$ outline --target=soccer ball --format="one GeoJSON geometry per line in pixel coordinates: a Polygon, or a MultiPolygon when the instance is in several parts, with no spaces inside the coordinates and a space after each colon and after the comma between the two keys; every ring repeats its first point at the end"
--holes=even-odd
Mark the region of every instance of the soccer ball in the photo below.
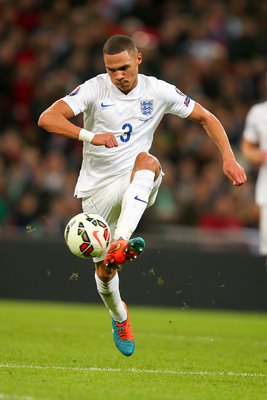
{"type": "Polygon", "coordinates": [[[86,213],[81,213],[73,217],[68,223],[64,231],[64,239],[70,251],[75,255],[82,258],[100,257],[109,244],[110,240],[110,229],[104,218],[96,214],[84,212],[86,213]]]}

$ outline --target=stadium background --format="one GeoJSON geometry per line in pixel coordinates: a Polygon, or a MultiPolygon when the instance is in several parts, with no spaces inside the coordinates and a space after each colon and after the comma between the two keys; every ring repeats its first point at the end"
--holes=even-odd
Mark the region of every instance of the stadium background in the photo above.
{"type": "MultiPolygon", "coordinates": [[[[145,215],[138,229],[151,237],[151,242],[171,237],[175,243],[189,246],[202,245],[207,250],[228,250],[252,254],[251,267],[257,264],[257,242],[258,212],[254,202],[254,187],[257,170],[244,162],[240,153],[240,142],[246,113],[253,104],[266,98],[265,76],[267,61],[267,5],[265,1],[234,0],[224,1],[193,0],[189,1],[114,0],[86,1],[0,0],[0,240],[1,247],[6,248],[6,240],[21,240],[28,244],[49,238],[53,241],[62,240],[62,231],[70,217],[81,211],[80,202],[72,196],[81,160],[81,143],[46,133],[37,127],[37,120],[41,112],[54,101],[73,90],[79,83],[104,71],[101,52],[103,43],[110,35],[119,33],[133,36],[144,57],[140,72],[157,76],[173,84],[212,111],[224,125],[238,159],[244,166],[248,174],[248,183],[240,188],[233,187],[222,174],[220,153],[197,125],[170,115],[159,126],[152,151],[160,159],[166,174],[155,205],[145,215]]],[[[3,275],[10,264],[7,253],[1,267],[3,275]]],[[[83,123],[78,117],[76,123],[83,123]]],[[[234,264],[240,262],[236,257],[234,264]]]]}

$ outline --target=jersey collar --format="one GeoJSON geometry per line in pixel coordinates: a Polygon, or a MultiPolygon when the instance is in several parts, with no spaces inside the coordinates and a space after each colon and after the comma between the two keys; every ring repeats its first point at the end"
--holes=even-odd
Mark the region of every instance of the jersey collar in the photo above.
{"type": "Polygon", "coordinates": [[[120,91],[111,81],[109,77],[108,77],[111,89],[115,96],[120,98],[123,99],[130,99],[139,98],[140,93],[142,84],[141,85],[140,75],[138,75],[138,81],[136,87],[130,91],[127,95],[120,91]]]}

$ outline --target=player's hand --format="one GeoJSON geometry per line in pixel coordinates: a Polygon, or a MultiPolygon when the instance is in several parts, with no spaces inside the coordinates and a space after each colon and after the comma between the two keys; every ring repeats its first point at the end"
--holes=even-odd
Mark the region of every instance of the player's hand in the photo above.
{"type": "Polygon", "coordinates": [[[238,186],[239,186],[245,183],[247,179],[246,173],[243,167],[239,165],[239,163],[234,159],[236,158],[229,158],[223,161],[223,170],[226,176],[232,181],[233,185],[238,186]]]}
{"type": "Polygon", "coordinates": [[[96,146],[100,146],[103,145],[108,148],[110,148],[117,147],[118,145],[117,139],[115,137],[113,133],[98,133],[100,134],[95,134],[95,135],[90,143],[96,146]]]}

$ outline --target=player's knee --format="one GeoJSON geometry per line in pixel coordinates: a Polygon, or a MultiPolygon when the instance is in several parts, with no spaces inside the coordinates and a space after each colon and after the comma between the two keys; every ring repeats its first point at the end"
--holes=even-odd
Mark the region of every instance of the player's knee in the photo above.
{"type": "Polygon", "coordinates": [[[150,154],[146,152],[142,152],[140,153],[139,153],[136,159],[135,165],[135,169],[137,170],[144,169],[148,169],[156,173],[157,173],[160,168],[160,164],[157,158],[150,154]]]}

